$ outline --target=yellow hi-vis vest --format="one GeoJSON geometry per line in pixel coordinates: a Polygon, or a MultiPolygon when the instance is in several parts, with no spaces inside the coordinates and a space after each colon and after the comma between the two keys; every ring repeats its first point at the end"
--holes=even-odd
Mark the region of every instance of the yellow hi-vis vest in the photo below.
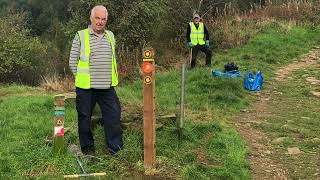
{"type": "MultiPolygon", "coordinates": [[[[84,89],[90,89],[90,43],[89,34],[89,30],[88,28],[83,30],[78,31],[78,33],[80,40],[81,47],[80,48],[80,56],[78,62],[76,75],[75,80],[75,86],[84,89]]],[[[115,39],[113,33],[110,31],[106,30],[105,32],[112,49],[112,81],[111,86],[117,86],[119,81],[118,80],[117,64],[115,54],[115,39]]]]}
{"type": "Polygon", "coordinates": [[[204,28],[204,24],[201,22],[199,22],[198,30],[196,27],[194,23],[192,22],[189,23],[191,31],[190,34],[191,43],[194,45],[200,44],[198,45],[204,45],[205,43],[204,28]]]}

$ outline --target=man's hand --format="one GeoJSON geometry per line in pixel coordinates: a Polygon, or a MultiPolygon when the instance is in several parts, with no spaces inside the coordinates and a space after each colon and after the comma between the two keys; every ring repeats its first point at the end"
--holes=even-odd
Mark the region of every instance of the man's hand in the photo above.
{"type": "Polygon", "coordinates": [[[209,47],[209,40],[206,40],[205,45],[207,47],[209,47]]]}
{"type": "Polygon", "coordinates": [[[190,42],[188,42],[189,49],[190,47],[191,49],[194,45],[190,42]]]}

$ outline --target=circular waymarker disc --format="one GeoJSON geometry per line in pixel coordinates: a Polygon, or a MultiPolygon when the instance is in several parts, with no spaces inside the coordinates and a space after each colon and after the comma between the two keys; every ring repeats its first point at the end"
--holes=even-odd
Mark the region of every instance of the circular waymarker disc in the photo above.
{"type": "Polygon", "coordinates": [[[149,76],[146,76],[144,79],[144,83],[147,84],[151,84],[152,80],[153,79],[149,76]]]}
{"type": "Polygon", "coordinates": [[[147,51],[144,51],[144,57],[146,58],[150,58],[152,54],[153,53],[149,50],[145,50],[147,51]]]}
{"type": "Polygon", "coordinates": [[[149,73],[153,71],[153,65],[152,64],[148,62],[144,62],[143,65],[143,70],[145,73],[149,73]]]}

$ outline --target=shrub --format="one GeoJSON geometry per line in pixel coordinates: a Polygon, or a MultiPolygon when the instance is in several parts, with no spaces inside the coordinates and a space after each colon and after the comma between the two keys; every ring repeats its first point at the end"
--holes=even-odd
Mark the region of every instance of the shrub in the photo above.
{"type": "Polygon", "coordinates": [[[0,82],[8,83],[15,82],[19,82],[24,84],[35,85],[39,83],[40,77],[42,75],[45,73],[47,65],[46,52],[48,50],[46,46],[40,42],[41,41],[37,38],[29,35],[29,30],[25,28],[24,20],[24,15],[20,13],[15,15],[10,15],[0,18],[0,34],[1,32],[0,41],[0,82]]]}

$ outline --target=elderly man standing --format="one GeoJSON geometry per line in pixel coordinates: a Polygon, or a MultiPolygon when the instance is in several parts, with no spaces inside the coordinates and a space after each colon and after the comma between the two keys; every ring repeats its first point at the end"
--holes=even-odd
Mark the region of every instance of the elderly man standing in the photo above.
{"type": "Polygon", "coordinates": [[[201,18],[200,18],[199,14],[194,14],[193,18],[193,22],[190,22],[188,25],[186,35],[188,45],[192,52],[191,68],[194,68],[196,64],[196,60],[199,50],[205,53],[206,55],[206,65],[210,67],[211,66],[211,62],[212,52],[209,47],[209,34],[206,27],[204,23],[200,22],[201,18]]]}
{"type": "Polygon", "coordinates": [[[75,77],[76,95],[76,107],[78,115],[78,128],[80,145],[83,153],[89,155],[95,155],[95,148],[93,134],[91,127],[91,120],[92,112],[96,103],[98,103],[101,110],[104,127],[105,141],[107,146],[107,150],[112,154],[114,154],[123,148],[122,131],[120,124],[121,109],[118,97],[114,88],[118,83],[118,78],[116,57],[115,50],[115,41],[114,34],[110,31],[105,29],[108,16],[108,12],[105,7],[100,5],[94,7],[91,11],[90,19],[91,23],[86,29],[78,31],[73,40],[69,61],[69,65],[75,77]]]}

